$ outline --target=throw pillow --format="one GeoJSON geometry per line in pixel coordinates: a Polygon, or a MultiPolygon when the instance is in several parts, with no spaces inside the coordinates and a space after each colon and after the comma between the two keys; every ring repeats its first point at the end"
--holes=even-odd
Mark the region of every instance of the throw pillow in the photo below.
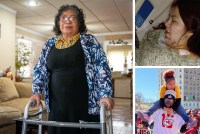
{"type": "Polygon", "coordinates": [[[19,96],[14,84],[13,81],[8,78],[2,77],[0,77],[0,102],[3,102],[19,98],[19,96]]]}

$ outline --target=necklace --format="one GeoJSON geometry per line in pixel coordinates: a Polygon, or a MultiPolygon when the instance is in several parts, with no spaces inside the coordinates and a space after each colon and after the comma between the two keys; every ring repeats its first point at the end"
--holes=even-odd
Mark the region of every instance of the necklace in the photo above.
{"type": "Polygon", "coordinates": [[[67,41],[65,41],[62,35],[60,36],[56,42],[55,47],[58,49],[64,49],[69,47],[73,45],[77,42],[80,37],[80,33],[79,33],[67,41]]]}

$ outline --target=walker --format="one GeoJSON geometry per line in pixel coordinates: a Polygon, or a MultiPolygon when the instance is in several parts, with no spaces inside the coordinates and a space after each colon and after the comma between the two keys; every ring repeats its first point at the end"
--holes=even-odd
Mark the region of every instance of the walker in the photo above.
{"type": "Polygon", "coordinates": [[[39,126],[38,130],[38,134],[42,134],[42,128],[43,124],[45,126],[64,127],[79,128],[87,128],[100,129],[100,134],[107,134],[106,126],[106,122],[108,122],[108,126],[109,130],[108,129],[109,134],[113,134],[112,118],[112,114],[111,111],[105,111],[105,109],[107,106],[107,104],[105,103],[102,104],[100,110],[100,122],[89,122],[81,121],[80,119],[79,123],[68,122],[64,122],[48,121],[43,121],[43,106],[40,102],[39,111],[33,114],[29,115],[29,110],[31,106],[35,105],[36,101],[34,100],[30,100],[27,104],[24,111],[23,122],[22,130],[22,134],[26,134],[27,129],[27,125],[30,124],[34,124],[39,126]],[[29,119],[29,117],[33,117],[35,116],[39,116],[38,119],[34,120],[29,119]]]}

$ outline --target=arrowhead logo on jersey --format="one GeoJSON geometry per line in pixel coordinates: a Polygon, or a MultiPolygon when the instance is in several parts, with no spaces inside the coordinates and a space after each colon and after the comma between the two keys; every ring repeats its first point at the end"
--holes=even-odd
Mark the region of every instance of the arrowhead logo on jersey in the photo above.
{"type": "Polygon", "coordinates": [[[174,120],[173,116],[174,118],[173,114],[172,116],[168,116],[163,113],[162,116],[162,126],[166,128],[172,128],[174,120]]]}

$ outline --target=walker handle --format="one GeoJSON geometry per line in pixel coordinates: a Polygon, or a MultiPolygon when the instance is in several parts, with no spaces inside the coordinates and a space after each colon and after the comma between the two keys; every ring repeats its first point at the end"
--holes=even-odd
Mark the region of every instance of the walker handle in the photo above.
{"type": "MultiPolygon", "coordinates": [[[[22,134],[26,134],[27,125],[26,120],[28,119],[29,115],[29,111],[30,107],[34,106],[36,104],[36,100],[32,99],[31,101],[30,99],[26,106],[24,111],[23,124],[22,130],[22,134]]],[[[29,116],[33,116],[34,114],[34,116],[39,115],[39,119],[42,120],[43,116],[42,110],[43,112],[43,106],[41,101],[40,100],[39,112],[37,112],[32,115],[29,116]]],[[[39,129],[38,134],[42,134],[42,125],[39,125],[39,129]]]]}

